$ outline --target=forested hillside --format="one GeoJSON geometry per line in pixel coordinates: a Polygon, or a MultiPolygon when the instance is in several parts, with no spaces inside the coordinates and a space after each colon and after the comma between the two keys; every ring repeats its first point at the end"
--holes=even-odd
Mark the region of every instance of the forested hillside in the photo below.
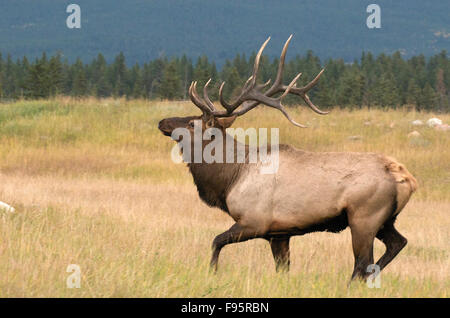
{"type": "Polygon", "coordinates": [[[369,29],[365,23],[369,13],[365,10],[372,1],[350,0],[343,1],[329,0],[285,0],[281,1],[261,0],[207,0],[129,0],[125,1],[113,0],[18,0],[10,1],[2,0],[0,10],[0,49],[4,54],[11,53],[14,59],[25,56],[32,58],[39,57],[44,50],[49,55],[60,53],[72,63],[79,56],[83,62],[89,62],[100,53],[104,54],[106,61],[111,62],[118,53],[124,52],[129,64],[142,63],[163,56],[187,56],[195,59],[204,54],[221,66],[227,58],[231,59],[238,53],[252,53],[270,35],[273,39],[265,52],[271,57],[277,57],[282,44],[290,34],[294,35],[289,54],[294,56],[311,50],[323,60],[329,58],[343,58],[347,63],[360,56],[362,51],[370,51],[376,55],[383,53],[390,55],[399,50],[405,58],[421,54],[428,56],[438,54],[442,49],[450,50],[449,1],[395,0],[397,1],[381,0],[375,2],[381,7],[381,29],[369,29]],[[81,6],[81,29],[69,29],[66,25],[66,8],[71,2],[81,6]]]}
{"type": "MultiPolygon", "coordinates": [[[[83,96],[140,98],[177,100],[188,98],[187,91],[192,80],[198,81],[200,89],[211,77],[210,96],[217,100],[218,87],[222,81],[226,81],[223,94],[228,97],[237,94],[245,81],[251,73],[255,55],[248,57],[239,54],[227,61],[220,70],[208,57],[202,56],[194,61],[186,56],[171,58],[164,57],[152,60],[141,65],[127,66],[125,55],[121,53],[109,64],[101,53],[89,63],[84,63],[78,58],[74,63],[70,63],[59,55],[48,57],[45,53],[33,62],[25,58],[14,61],[10,55],[4,58],[0,55],[0,97],[4,99],[29,98],[45,98],[57,95],[83,96]]],[[[322,107],[339,105],[353,107],[367,106],[394,107],[405,105],[413,105],[419,110],[449,111],[450,75],[450,61],[445,51],[428,58],[421,55],[404,60],[398,51],[392,55],[381,54],[376,57],[369,53],[363,53],[361,58],[351,63],[346,63],[341,59],[330,59],[322,63],[310,50],[305,56],[298,55],[287,62],[284,73],[286,84],[299,72],[304,73],[298,81],[298,85],[307,84],[324,66],[325,70],[316,88],[310,94],[314,101],[322,107]]],[[[279,60],[262,56],[258,81],[263,82],[275,78],[279,60]]],[[[285,102],[300,102],[288,95],[285,102]]]]}

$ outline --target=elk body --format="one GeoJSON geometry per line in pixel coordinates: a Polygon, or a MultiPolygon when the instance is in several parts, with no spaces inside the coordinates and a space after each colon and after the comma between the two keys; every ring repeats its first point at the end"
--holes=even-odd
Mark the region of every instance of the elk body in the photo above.
{"type": "MultiPolygon", "coordinates": [[[[395,220],[417,187],[416,181],[403,165],[391,158],[373,153],[333,152],[312,152],[297,149],[288,145],[280,145],[278,150],[279,168],[275,174],[260,174],[261,162],[225,163],[187,163],[201,199],[209,205],[220,208],[232,217],[235,223],[230,229],[219,235],[213,240],[211,266],[216,270],[220,251],[225,245],[257,238],[268,239],[274,257],[277,271],[289,269],[289,237],[317,231],[339,232],[349,226],[351,231],[353,252],[355,261],[352,277],[364,278],[368,276],[367,267],[373,263],[373,245],[376,237],[386,245],[386,251],[376,263],[383,270],[408,242],[394,227],[395,220]]],[[[237,116],[242,115],[260,104],[278,109],[296,126],[305,127],[293,120],[285,110],[281,102],[282,98],[290,93],[300,96],[312,110],[320,114],[327,114],[315,107],[306,94],[318,81],[323,69],[306,87],[298,88],[295,83],[301,74],[297,75],[287,87],[281,83],[286,52],[291,36],[283,47],[276,79],[271,87],[264,91],[269,83],[257,84],[256,80],[261,54],[269,39],[263,45],[256,56],[253,74],[245,84],[239,97],[231,105],[225,101],[222,94],[224,82],[220,87],[219,98],[225,110],[217,110],[208,97],[207,87],[209,82],[204,87],[203,98],[198,95],[194,81],[189,90],[191,101],[203,111],[201,116],[166,118],[159,123],[159,129],[169,137],[176,128],[187,128],[192,135],[195,120],[201,120],[203,130],[213,127],[219,129],[225,134],[237,116]],[[283,93],[279,98],[272,97],[278,93],[283,93]]],[[[207,145],[210,141],[203,141],[202,148],[207,145]]],[[[245,151],[248,156],[249,146],[244,146],[245,151]]]]}

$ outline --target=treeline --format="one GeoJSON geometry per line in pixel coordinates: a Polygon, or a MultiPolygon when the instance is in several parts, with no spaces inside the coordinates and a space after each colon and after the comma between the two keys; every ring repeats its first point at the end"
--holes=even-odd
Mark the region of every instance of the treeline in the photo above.
{"type": "MultiPolygon", "coordinates": [[[[220,70],[205,56],[200,57],[194,61],[186,56],[173,58],[162,57],[141,65],[127,66],[125,56],[121,53],[109,64],[101,53],[87,65],[79,59],[70,64],[59,55],[48,57],[45,53],[39,58],[31,62],[26,57],[14,61],[9,55],[5,58],[0,54],[0,98],[5,99],[27,98],[32,99],[46,98],[58,95],[78,96],[117,97],[178,100],[188,98],[188,89],[192,80],[197,80],[199,89],[211,77],[210,96],[213,100],[218,98],[218,86],[225,80],[224,95],[230,97],[237,94],[244,83],[251,73],[255,56],[237,55],[233,60],[227,60],[220,70]]],[[[342,107],[397,107],[403,105],[412,105],[418,110],[449,111],[450,79],[450,62],[445,51],[428,58],[421,55],[404,60],[399,52],[389,55],[382,54],[376,57],[369,53],[363,53],[360,60],[356,60],[352,63],[346,63],[341,59],[330,59],[323,63],[310,51],[304,56],[297,56],[286,62],[284,75],[286,84],[299,72],[304,73],[298,82],[298,86],[306,84],[324,67],[325,71],[316,88],[309,94],[316,104],[322,107],[338,105],[342,107]]],[[[275,78],[279,60],[262,56],[259,74],[259,81],[263,82],[275,78]]],[[[285,103],[298,102],[300,100],[289,95],[285,103]]]]}

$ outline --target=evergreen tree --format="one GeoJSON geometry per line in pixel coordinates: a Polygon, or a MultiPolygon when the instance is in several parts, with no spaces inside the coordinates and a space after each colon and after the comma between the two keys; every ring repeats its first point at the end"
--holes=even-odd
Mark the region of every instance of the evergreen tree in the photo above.
{"type": "Polygon", "coordinates": [[[4,71],[3,60],[2,54],[0,51],[0,99],[3,98],[3,93],[4,73],[3,75],[4,71]]]}
{"type": "Polygon", "coordinates": [[[41,59],[37,59],[30,67],[26,83],[27,93],[27,97],[35,99],[44,98],[49,97],[50,93],[50,83],[48,71],[47,58],[45,52],[41,59]]]}
{"type": "Polygon", "coordinates": [[[112,88],[111,83],[107,78],[108,74],[108,66],[104,57],[102,54],[98,54],[97,58],[93,61],[92,66],[92,70],[91,77],[93,94],[98,97],[106,97],[111,95],[112,88]]]}
{"type": "Polygon", "coordinates": [[[416,83],[414,79],[410,79],[408,85],[406,103],[408,104],[415,105],[416,109],[416,110],[420,111],[422,107],[421,93],[422,93],[420,88],[416,83]]]}
{"type": "Polygon", "coordinates": [[[121,96],[126,95],[127,91],[127,68],[125,62],[125,57],[122,51],[115,59],[112,66],[112,73],[111,82],[113,89],[113,95],[117,97],[121,96]]]}
{"type": "Polygon", "coordinates": [[[221,77],[225,81],[225,85],[223,90],[223,94],[229,98],[235,97],[235,96],[239,94],[243,81],[239,75],[239,73],[236,67],[227,62],[223,69],[221,77]]]}
{"type": "Polygon", "coordinates": [[[30,64],[27,58],[24,56],[22,60],[18,60],[17,62],[18,68],[18,88],[19,92],[18,97],[23,98],[30,95],[27,89],[28,79],[30,71],[30,64]]]}
{"type": "Polygon", "coordinates": [[[342,107],[346,105],[352,107],[354,106],[361,107],[363,101],[365,81],[364,76],[360,73],[359,69],[355,67],[354,69],[350,71],[343,75],[340,81],[340,85],[338,87],[337,100],[337,104],[342,107]]]}
{"type": "Polygon", "coordinates": [[[429,83],[427,83],[424,88],[423,87],[421,98],[422,96],[422,100],[421,104],[424,105],[424,109],[428,110],[432,110],[434,109],[436,105],[437,97],[435,92],[429,83]]]}
{"type": "Polygon", "coordinates": [[[329,77],[325,75],[326,74],[322,75],[320,80],[318,84],[317,85],[317,92],[315,96],[315,102],[322,107],[328,107],[336,105],[336,103],[334,97],[334,90],[332,89],[331,82],[329,78],[329,77]]]}
{"type": "Polygon", "coordinates": [[[10,54],[8,54],[6,63],[4,66],[4,71],[3,78],[4,82],[3,87],[3,93],[5,97],[11,98],[15,98],[17,93],[17,81],[16,66],[12,59],[12,58],[10,54]]]}
{"type": "Polygon", "coordinates": [[[448,111],[449,103],[448,97],[447,96],[444,78],[444,72],[442,68],[437,69],[436,80],[436,90],[438,101],[439,108],[442,110],[448,111]]]}
{"type": "Polygon", "coordinates": [[[180,61],[179,66],[178,74],[180,74],[180,76],[182,83],[182,95],[184,100],[186,100],[187,99],[188,91],[189,86],[193,78],[193,68],[192,61],[185,56],[187,55],[183,55],[180,61]]]}
{"type": "Polygon", "coordinates": [[[375,85],[373,94],[375,104],[380,105],[378,106],[385,107],[389,106],[394,108],[399,105],[401,100],[398,91],[395,81],[391,72],[386,74],[383,73],[375,85]]]}
{"type": "Polygon", "coordinates": [[[60,54],[57,54],[57,55],[50,58],[48,67],[49,85],[49,93],[52,97],[53,96],[57,95],[63,92],[63,69],[60,54]]]}
{"type": "Polygon", "coordinates": [[[135,98],[140,98],[143,96],[144,90],[144,86],[141,73],[141,70],[138,64],[135,64],[133,68],[130,71],[130,86],[131,90],[130,97],[135,98]]]}
{"type": "Polygon", "coordinates": [[[162,80],[165,67],[167,63],[167,59],[163,58],[159,58],[149,63],[144,69],[144,83],[146,95],[149,99],[153,99],[160,96],[159,92],[162,80]]]}
{"type": "Polygon", "coordinates": [[[212,78],[211,69],[208,59],[206,56],[202,56],[198,58],[197,62],[193,71],[193,78],[198,82],[197,86],[199,87],[203,87],[210,78],[212,78]]]}
{"type": "Polygon", "coordinates": [[[160,89],[160,97],[164,99],[177,99],[181,98],[181,83],[179,75],[177,73],[176,61],[172,60],[166,65],[164,69],[163,76],[160,89]]]}
{"type": "Polygon", "coordinates": [[[72,85],[72,95],[77,97],[86,96],[88,91],[88,84],[86,75],[86,71],[84,65],[80,59],[77,59],[75,63],[72,67],[73,80],[72,85]]]}

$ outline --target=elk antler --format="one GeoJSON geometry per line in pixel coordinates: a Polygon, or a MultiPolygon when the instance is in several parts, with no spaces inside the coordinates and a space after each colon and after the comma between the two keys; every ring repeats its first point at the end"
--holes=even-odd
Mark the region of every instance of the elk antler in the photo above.
{"type": "Polygon", "coordinates": [[[299,73],[287,86],[282,84],[282,80],[287,49],[292,38],[292,34],[286,42],[281,53],[276,79],[272,85],[266,92],[260,91],[270,84],[270,80],[266,83],[257,85],[256,81],[259,68],[260,59],[263,51],[270,39],[270,36],[263,44],[256,55],[252,74],[244,85],[240,94],[234,102],[230,103],[226,102],[223,96],[224,81],[219,88],[219,99],[221,104],[225,109],[225,111],[217,110],[208,95],[207,88],[211,79],[205,84],[203,91],[203,99],[198,94],[196,88],[197,82],[192,82],[189,91],[189,95],[193,103],[201,109],[203,113],[217,117],[221,117],[240,116],[259,105],[263,104],[280,110],[287,119],[293,124],[299,127],[307,127],[294,121],[287,112],[280,101],[289,93],[302,97],[306,104],[314,111],[319,114],[327,114],[328,112],[322,111],[312,103],[307,94],[308,91],[316,85],[324,70],[323,68],[316,77],[309,83],[305,86],[300,88],[296,87],[296,82],[303,73],[299,73]],[[279,92],[283,93],[280,97],[276,98],[271,97],[279,92]]]}

